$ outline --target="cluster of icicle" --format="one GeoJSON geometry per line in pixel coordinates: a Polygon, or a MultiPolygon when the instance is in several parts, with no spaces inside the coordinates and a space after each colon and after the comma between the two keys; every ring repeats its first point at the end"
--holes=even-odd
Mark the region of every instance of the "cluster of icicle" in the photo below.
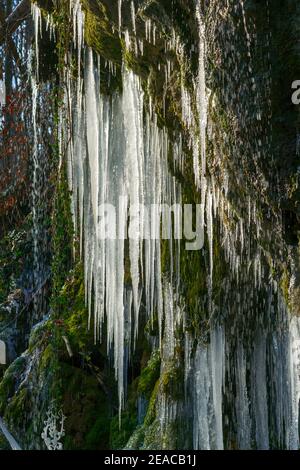
{"type": "MultiPolygon", "coordinates": [[[[149,319],[157,312],[159,323],[159,336],[161,344],[164,306],[163,283],[161,268],[161,246],[159,237],[143,239],[142,234],[157,234],[160,230],[150,213],[140,214],[138,225],[128,215],[130,208],[140,204],[145,206],[180,203],[180,187],[169,172],[167,162],[170,143],[166,131],[158,128],[155,117],[145,116],[143,91],[138,77],[123,67],[123,93],[108,97],[100,95],[100,57],[96,61],[92,50],[83,48],[84,17],[78,8],[73,16],[75,39],[79,54],[79,62],[83,58],[85,65],[84,77],[74,82],[67,73],[66,84],[65,109],[72,109],[72,116],[61,114],[61,150],[65,139],[68,143],[68,166],[70,186],[73,194],[73,210],[75,226],[81,235],[81,250],[84,258],[86,291],[86,300],[89,307],[89,324],[94,326],[95,340],[101,339],[103,322],[106,318],[107,329],[106,333],[108,352],[113,351],[115,372],[118,383],[120,410],[123,404],[127,373],[126,369],[130,348],[137,338],[142,294],[146,301],[145,310],[149,319]],[[100,217],[99,206],[109,204],[117,209],[117,240],[101,239],[98,223],[100,217]],[[127,228],[132,229],[136,229],[136,239],[125,240],[127,228]],[[125,266],[126,249],[129,257],[130,267],[125,266]],[[71,127],[67,130],[66,122],[71,120],[71,127]]],[[[178,265],[179,241],[176,260],[172,260],[174,249],[170,240],[171,273],[174,264],[178,265]]],[[[134,18],[134,7],[131,14],[134,18]]]]}
{"type": "MultiPolygon", "coordinates": [[[[184,345],[184,397],[175,399],[164,391],[158,395],[157,414],[159,419],[162,445],[166,437],[169,444],[170,424],[182,421],[182,426],[186,425],[187,419],[192,418],[192,443],[187,440],[187,445],[193,445],[194,450],[222,450],[228,447],[242,449],[261,449],[280,448],[294,450],[299,450],[300,352],[300,318],[290,317],[284,300],[275,281],[270,281],[267,301],[262,304],[263,311],[259,313],[254,307],[252,316],[247,315],[257,300],[251,285],[243,298],[238,292],[231,296],[238,305],[232,305],[233,314],[238,317],[235,324],[218,318],[210,323],[210,331],[209,340],[198,336],[196,345],[194,336],[186,330],[184,345]]],[[[174,366],[175,350],[182,346],[181,340],[176,337],[176,331],[185,326],[186,317],[184,303],[176,293],[170,283],[164,283],[164,303],[165,325],[162,352],[162,374],[167,373],[174,366]]]]}
{"type": "MultiPolygon", "coordinates": [[[[161,268],[161,244],[158,237],[144,239],[143,234],[158,234],[161,228],[153,226],[154,221],[150,213],[140,214],[138,224],[127,216],[131,208],[140,204],[145,206],[181,203],[180,187],[168,170],[168,156],[170,144],[166,130],[158,129],[155,116],[145,115],[143,90],[139,78],[123,67],[123,93],[108,97],[100,95],[100,57],[97,61],[91,49],[80,49],[84,21],[75,29],[78,47],[84,58],[85,66],[84,78],[73,81],[68,75],[65,102],[65,108],[72,110],[71,127],[67,130],[63,123],[70,120],[70,115],[61,117],[61,149],[64,138],[68,143],[69,180],[73,196],[73,212],[76,229],[80,232],[81,246],[85,266],[86,300],[89,307],[89,323],[94,325],[95,340],[101,339],[103,322],[106,318],[107,329],[106,333],[108,352],[113,351],[115,371],[118,384],[120,409],[123,405],[126,386],[126,368],[129,354],[127,350],[137,339],[142,294],[146,300],[145,310],[149,319],[157,312],[159,323],[159,343],[161,344],[165,297],[161,268]],[[117,240],[101,239],[98,224],[100,215],[99,207],[107,203],[117,209],[117,240]],[[125,240],[127,228],[132,226],[136,231],[136,239],[125,240]],[[125,266],[126,249],[130,263],[129,267],[125,266]]],[[[170,243],[171,273],[178,264],[180,242],[175,251],[171,239],[170,243]],[[174,251],[178,252],[175,260],[172,259],[174,251]]],[[[74,24],[79,24],[75,15],[74,24]]]]}
{"type": "Polygon", "coordinates": [[[277,314],[272,316],[271,305],[266,309],[264,321],[268,323],[264,328],[260,323],[256,327],[250,345],[247,335],[239,334],[239,330],[233,331],[222,324],[211,325],[210,343],[206,345],[199,343],[192,355],[192,340],[187,333],[185,359],[186,381],[192,395],[193,417],[193,449],[224,449],[224,427],[231,423],[231,436],[236,448],[243,449],[255,448],[265,450],[272,448],[299,449],[300,354],[300,319],[295,317],[290,320],[283,300],[278,292],[277,314]],[[224,405],[226,409],[227,423],[225,419],[224,405]],[[235,334],[235,340],[231,337],[235,334]]]}
{"type": "MultiPolygon", "coordinates": [[[[201,189],[202,200],[205,205],[210,256],[210,276],[212,280],[213,265],[212,250],[213,220],[217,219],[220,224],[219,233],[232,277],[238,285],[238,291],[228,296],[227,305],[223,305],[229,319],[231,310],[238,320],[234,323],[218,320],[210,324],[210,340],[208,345],[199,341],[196,351],[192,348],[193,341],[187,332],[185,351],[185,381],[192,394],[193,416],[193,445],[195,449],[224,449],[224,397],[235,392],[231,420],[235,420],[236,446],[241,449],[268,449],[272,446],[290,449],[299,449],[300,357],[300,319],[295,317],[291,318],[277,285],[270,272],[263,272],[263,251],[260,246],[261,226],[255,202],[248,198],[248,206],[240,218],[234,213],[227,199],[228,187],[228,176],[223,174],[223,187],[218,187],[212,176],[206,179],[206,150],[205,145],[208,124],[207,105],[209,94],[205,82],[205,35],[199,1],[196,10],[200,33],[199,48],[199,76],[196,86],[197,92],[198,114],[200,125],[200,140],[195,133],[195,121],[189,93],[182,85],[182,109],[186,128],[190,130],[191,144],[194,151],[194,169],[196,185],[201,189]],[[259,292],[264,283],[265,300],[261,302],[259,292]],[[200,171],[198,164],[199,148],[201,153],[202,166],[200,171]],[[246,284],[250,285],[249,291],[243,292],[246,284]],[[262,311],[258,311],[260,301],[262,311]]],[[[241,5],[249,59],[249,74],[255,91],[250,48],[251,39],[245,17],[244,4],[241,0],[241,5]]],[[[259,139],[254,145],[259,157],[262,143],[259,139]]],[[[256,104],[258,126],[261,114],[258,98],[256,104]]],[[[233,287],[229,281],[228,290],[233,287]]]]}
{"type": "Polygon", "coordinates": [[[125,359],[126,344],[130,344],[137,337],[142,293],[145,293],[147,313],[151,319],[155,310],[158,314],[161,329],[163,310],[160,240],[156,239],[142,240],[141,234],[156,233],[157,228],[152,226],[153,220],[148,214],[140,215],[138,224],[127,216],[131,207],[141,204],[146,206],[177,202],[180,197],[180,189],[167,169],[167,157],[170,144],[166,132],[159,129],[155,122],[148,117],[144,120],[143,92],[138,78],[131,71],[123,70],[123,95],[116,94],[108,98],[100,94],[99,73],[91,50],[87,50],[84,83],[84,95],[77,89],[71,94],[73,114],[73,122],[72,143],[69,147],[69,158],[73,192],[74,214],[79,214],[78,226],[82,237],[85,270],[86,292],[90,322],[94,318],[95,338],[101,338],[101,329],[105,316],[107,320],[107,341],[109,351],[113,347],[115,369],[119,386],[119,397],[121,405],[124,399],[125,359]],[[99,207],[104,204],[110,204],[117,209],[117,240],[102,239],[98,230],[99,207]],[[127,248],[126,233],[128,224],[130,229],[135,227],[137,238],[129,238],[128,245],[130,267],[126,273],[124,262],[127,248]],[[132,282],[127,282],[128,276],[132,282]]]}

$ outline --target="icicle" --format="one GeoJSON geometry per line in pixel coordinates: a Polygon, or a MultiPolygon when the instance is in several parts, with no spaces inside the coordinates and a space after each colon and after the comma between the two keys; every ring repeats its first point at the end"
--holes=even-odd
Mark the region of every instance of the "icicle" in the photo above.
{"type": "Polygon", "coordinates": [[[118,0],[118,22],[119,30],[119,34],[121,34],[122,22],[122,0],[118,0]]]}
{"type": "Polygon", "coordinates": [[[153,44],[155,47],[156,43],[156,30],[157,28],[155,24],[153,27],[153,44]]]}
{"type": "MultiPolygon", "coordinates": [[[[123,105],[126,145],[127,172],[130,206],[136,206],[144,203],[144,194],[143,190],[144,184],[144,172],[143,163],[144,159],[143,136],[143,95],[137,79],[131,72],[125,72],[124,79],[123,105]]],[[[133,302],[135,314],[135,331],[137,336],[140,292],[139,294],[140,274],[139,264],[140,258],[140,242],[141,236],[144,232],[144,225],[143,214],[139,214],[139,220],[137,225],[134,221],[134,217],[130,219],[130,225],[129,229],[132,233],[135,232],[134,238],[130,236],[129,245],[132,283],[133,287],[133,302]]]]}
{"type": "Polygon", "coordinates": [[[300,322],[299,318],[295,317],[291,319],[290,326],[290,373],[291,375],[290,379],[291,389],[291,407],[292,405],[290,425],[288,432],[288,446],[290,450],[299,450],[299,415],[300,393],[300,322]]]}
{"type": "Polygon", "coordinates": [[[78,76],[80,79],[81,63],[81,55],[84,42],[85,24],[85,14],[82,9],[80,0],[73,0],[74,4],[73,5],[73,27],[74,41],[77,47],[78,51],[78,76]]]}
{"type": "Polygon", "coordinates": [[[74,43],[81,53],[84,37],[84,29],[85,15],[83,10],[82,9],[81,4],[81,0],[71,0],[70,4],[70,8],[73,19],[73,31],[74,43]]]}
{"type": "Polygon", "coordinates": [[[212,195],[211,190],[209,187],[207,194],[206,212],[207,228],[207,233],[209,246],[210,262],[210,278],[212,284],[213,270],[213,214],[212,199],[212,195]]]}
{"type": "Polygon", "coordinates": [[[145,55],[144,54],[144,45],[143,40],[140,40],[139,38],[138,42],[141,56],[145,55]]]}
{"type": "Polygon", "coordinates": [[[2,80],[0,80],[0,107],[1,107],[5,106],[6,100],[6,91],[5,82],[2,80]]]}
{"type": "MultiPolygon", "coordinates": [[[[71,129],[73,125],[72,118],[73,120],[73,115],[69,115],[69,127],[65,130],[66,134],[66,138],[70,143],[67,148],[66,154],[67,166],[67,175],[68,179],[69,187],[72,193],[77,191],[77,188],[74,187],[74,174],[73,174],[75,166],[74,165],[74,149],[71,129]]],[[[73,94],[71,90],[71,79],[69,71],[66,71],[65,76],[66,88],[66,92],[64,98],[64,103],[63,107],[66,109],[73,109],[73,94]]],[[[72,198],[71,205],[71,209],[73,221],[75,227],[77,232],[77,219],[75,215],[77,212],[77,198],[72,198]]]]}
{"type": "Polygon", "coordinates": [[[196,7],[196,16],[198,21],[199,33],[199,71],[197,87],[197,102],[200,125],[201,154],[202,170],[202,177],[205,177],[206,173],[206,139],[207,117],[207,100],[206,91],[205,68],[205,30],[201,15],[200,6],[199,0],[196,7]]]}
{"type": "Polygon", "coordinates": [[[201,180],[199,162],[199,144],[197,140],[195,141],[193,148],[193,164],[195,180],[195,184],[198,189],[200,189],[201,185],[201,180]]]}
{"type": "Polygon", "coordinates": [[[174,315],[175,301],[174,297],[173,288],[169,282],[164,285],[164,301],[165,323],[164,340],[163,344],[164,360],[171,360],[174,356],[174,350],[175,346],[174,337],[174,330],[175,320],[174,315]]]}
{"type": "Polygon", "coordinates": [[[223,439],[222,408],[222,399],[223,385],[225,374],[224,360],[225,350],[225,337],[223,327],[219,325],[212,327],[211,338],[210,351],[212,386],[212,392],[215,426],[215,443],[214,447],[219,450],[224,449],[223,439]]]}
{"type": "Polygon", "coordinates": [[[225,351],[225,339],[223,326],[219,325],[212,325],[211,342],[208,347],[199,344],[197,348],[193,365],[191,371],[191,376],[193,377],[194,409],[193,413],[194,417],[193,430],[193,446],[195,450],[223,449],[222,401],[223,387],[225,375],[225,363],[224,359],[225,351]]]}
{"type": "Polygon", "coordinates": [[[194,416],[193,427],[193,446],[194,450],[211,450],[210,439],[210,421],[209,412],[210,390],[210,375],[208,361],[208,352],[206,348],[200,345],[197,349],[194,362],[194,396],[193,400],[194,408],[193,412],[194,416]]]}
{"type": "Polygon", "coordinates": [[[87,130],[88,153],[89,159],[91,179],[91,197],[95,224],[98,219],[98,189],[99,167],[98,159],[99,151],[99,134],[98,121],[97,102],[96,87],[94,73],[93,53],[91,49],[89,49],[88,54],[86,86],[87,86],[86,98],[87,130]]]}
{"type": "Polygon", "coordinates": [[[34,3],[32,3],[31,6],[31,10],[34,24],[35,40],[35,46],[36,66],[36,76],[38,79],[39,75],[39,34],[41,37],[42,33],[42,17],[40,8],[34,3]]]}
{"type": "Polygon", "coordinates": [[[133,0],[131,0],[131,16],[133,31],[134,34],[136,34],[136,20],[135,5],[133,0]]]}
{"type": "Polygon", "coordinates": [[[249,409],[249,404],[247,388],[246,381],[246,363],[244,351],[243,347],[240,341],[238,341],[236,356],[236,403],[237,425],[238,444],[238,448],[242,450],[247,450],[251,449],[251,425],[249,409]]]}
{"type": "Polygon", "coordinates": [[[184,374],[185,396],[187,396],[188,384],[188,379],[192,369],[191,352],[192,354],[192,339],[191,335],[187,332],[185,333],[184,346],[184,351],[185,355],[184,360],[184,374]]]}
{"type": "Polygon", "coordinates": [[[252,383],[251,387],[252,401],[255,415],[256,427],[256,438],[257,448],[260,450],[269,450],[269,434],[268,411],[267,391],[266,358],[266,339],[263,332],[259,331],[256,331],[253,357],[252,374],[252,383]]]}
{"type": "Polygon", "coordinates": [[[48,14],[47,16],[46,23],[46,31],[49,32],[50,40],[56,40],[55,24],[54,23],[52,15],[48,14]]]}
{"type": "Polygon", "coordinates": [[[129,31],[127,30],[126,29],[124,35],[125,41],[125,45],[127,50],[129,51],[131,48],[131,42],[129,34],[129,31]]]}

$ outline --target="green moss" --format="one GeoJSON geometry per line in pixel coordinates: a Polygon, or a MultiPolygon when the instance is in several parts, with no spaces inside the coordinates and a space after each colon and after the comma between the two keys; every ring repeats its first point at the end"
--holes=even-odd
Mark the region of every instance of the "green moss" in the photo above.
{"type": "Polygon", "coordinates": [[[52,238],[53,248],[53,255],[51,268],[52,272],[53,285],[52,306],[56,312],[55,300],[63,286],[72,265],[73,253],[73,241],[74,233],[71,210],[71,201],[66,172],[64,169],[59,177],[59,180],[56,189],[52,219],[53,234],[52,238]]]}
{"type": "Polygon", "coordinates": [[[145,440],[145,434],[146,430],[144,425],[141,425],[136,428],[133,434],[130,438],[130,440],[126,443],[125,450],[139,450],[143,448],[144,438],[145,440]]]}
{"type": "Polygon", "coordinates": [[[123,53],[124,61],[128,69],[132,70],[145,81],[146,80],[147,80],[149,75],[150,69],[149,71],[150,66],[148,61],[142,58],[142,59],[137,57],[132,51],[129,51],[126,47],[124,42],[122,40],[123,53]]]}
{"type": "Polygon", "coordinates": [[[149,400],[153,389],[159,377],[160,373],[160,364],[161,366],[160,351],[154,351],[149,361],[146,366],[142,371],[139,379],[138,388],[138,394],[149,400]]]}
{"type": "Polygon", "coordinates": [[[100,446],[103,450],[103,443],[108,442],[109,428],[110,423],[108,410],[102,410],[101,415],[97,419],[95,423],[91,426],[85,438],[85,449],[95,449],[100,446]]]}
{"type": "Polygon", "coordinates": [[[151,395],[147,412],[144,422],[144,424],[146,427],[151,425],[154,421],[156,417],[156,411],[157,399],[160,388],[160,380],[157,380],[154,387],[152,392],[151,395]]]}
{"type": "Polygon", "coordinates": [[[118,415],[114,417],[111,422],[110,433],[110,445],[111,449],[123,449],[136,428],[137,424],[137,416],[136,412],[128,411],[122,412],[121,424],[121,428],[119,425],[119,420],[118,415]]]}
{"type": "Polygon", "coordinates": [[[107,449],[109,445],[109,436],[111,409],[108,397],[99,387],[99,385],[95,377],[83,370],[74,367],[64,363],[61,367],[61,372],[63,375],[63,389],[62,404],[66,418],[66,437],[64,445],[65,450],[75,450],[107,449]]]}
{"type": "Polygon", "coordinates": [[[167,396],[173,398],[174,400],[178,400],[182,399],[183,395],[184,374],[184,370],[182,366],[179,361],[173,361],[168,364],[164,364],[164,369],[160,379],[161,393],[163,393],[167,396]]]}
{"type": "Polygon", "coordinates": [[[44,351],[41,357],[40,363],[39,365],[40,371],[45,370],[51,366],[52,360],[54,356],[55,352],[53,349],[53,345],[49,344],[44,351]]]}
{"type": "Polygon", "coordinates": [[[0,386],[0,407],[1,413],[2,415],[5,410],[6,405],[7,401],[7,398],[12,396],[14,392],[15,378],[14,376],[9,374],[5,374],[0,386]]]}
{"type": "Polygon", "coordinates": [[[3,379],[0,384],[0,411],[3,416],[7,405],[8,399],[12,397],[15,391],[15,387],[16,383],[20,378],[22,372],[23,372],[26,362],[24,358],[20,357],[7,369],[4,375],[3,379]]]}
{"type": "Polygon", "coordinates": [[[130,385],[128,391],[128,396],[125,407],[121,414],[121,421],[119,418],[119,414],[115,414],[111,419],[110,434],[110,449],[123,449],[136,428],[138,423],[137,418],[138,378],[136,378],[130,385]]]}
{"type": "Polygon", "coordinates": [[[53,302],[55,305],[55,316],[57,320],[54,324],[61,347],[65,348],[62,341],[62,336],[65,335],[69,340],[75,354],[79,352],[83,353],[87,353],[94,348],[94,333],[93,328],[88,329],[88,313],[85,302],[84,281],[83,267],[80,261],[73,270],[69,272],[65,284],[58,295],[55,298],[53,302]]]}
{"type": "Polygon", "coordinates": [[[104,58],[120,65],[121,67],[122,59],[122,51],[120,39],[118,35],[112,32],[112,28],[104,12],[104,9],[99,6],[98,14],[93,14],[90,10],[86,10],[85,33],[85,38],[88,45],[104,58]]]}
{"type": "Polygon", "coordinates": [[[22,388],[18,393],[13,396],[11,400],[7,405],[5,412],[5,417],[8,422],[13,423],[13,426],[21,428],[23,426],[23,422],[24,416],[28,416],[28,415],[31,410],[30,391],[26,388],[22,388]]]}
{"type": "Polygon", "coordinates": [[[290,306],[290,297],[289,292],[290,280],[290,276],[286,268],[283,272],[281,279],[280,285],[282,293],[286,303],[286,305],[290,306]]]}
{"type": "Polygon", "coordinates": [[[112,26],[107,16],[105,8],[101,2],[98,2],[96,7],[92,10],[89,5],[89,1],[85,0],[83,3],[85,10],[85,41],[92,49],[104,59],[100,64],[100,72],[101,76],[100,85],[102,93],[110,93],[117,89],[122,90],[121,68],[122,64],[122,51],[121,42],[118,34],[112,30],[112,26]],[[116,68],[116,74],[113,76],[103,62],[106,60],[114,64],[116,68]]]}

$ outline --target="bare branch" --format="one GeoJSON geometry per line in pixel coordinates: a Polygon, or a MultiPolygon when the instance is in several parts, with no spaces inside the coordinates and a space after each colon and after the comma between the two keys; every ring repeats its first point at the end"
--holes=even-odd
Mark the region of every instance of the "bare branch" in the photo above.
{"type": "MultiPolygon", "coordinates": [[[[8,46],[15,61],[21,73],[21,75],[25,75],[26,71],[19,56],[16,46],[12,38],[8,32],[7,34],[6,41],[8,46]]],[[[6,28],[6,21],[4,9],[0,7],[0,22],[2,26],[2,27],[6,28]]]]}
{"type": "Polygon", "coordinates": [[[30,0],[21,0],[21,1],[12,13],[8,17],[5,21],[5,24],[0,27],[0,45],[4,43],[9,35],[10,38],[11,36],[23,22],[25,20],[28,18],[31,12],[31,4],[30,0]]]}

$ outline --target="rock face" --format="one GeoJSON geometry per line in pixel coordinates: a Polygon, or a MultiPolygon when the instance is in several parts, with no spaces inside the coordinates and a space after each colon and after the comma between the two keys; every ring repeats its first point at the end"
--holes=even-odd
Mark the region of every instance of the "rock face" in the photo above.
{"type": "MultiPolygon", "coordinates": [[[[300,6],[296,0],[258,2],[253,0],[229,1],[133,0],[82,0],[82,11],[75,0],[70,3],[38,0],[43,16],[50,14],[56,29],[56,43],[45,36],[39,40],[40,78],[50,82],[60,110],[53,124],[60,145],[67,148],[59,165],[55,148],[50,151],[55,191],[46,193],[51,207],[51,289],[45,289],[46,318],[32,330],[28,341],[30,320],[15,324],[10,321],[23,305],[25,263],[20,272],[20,299],[11,296],[0,311],[5,328],[0,338],[6,342],[9,363],[14,361],[5,372],[0,387],[0,414],[25,449],[44,449],[42,435],[48,411],[54,408],[66,416],[63,443],[66,449],[240,449],[299,448],[298,420],[300,392],[299,359],[300,322],[299,317],[300,275],[299,254],[299,109],[291,100],[293,80],[300,79],[299,45],[300,6]],[[140,112],[142,124],[133,119],[128,128],[141,128],[141,139],[147,139],[162,158],[159,164],[167,172],[183,204],[202,204],[205,233],[204,249],[197,251],[186,251],[184,242],[171,245],[164,240],[153,258],[157,272],[153,305],[147,305],[147,276],[143,256],[139,260],[140,321],[137,326],[125,310],[119,325],[125,332],[121,342],[114,334],[114,360],[121,350],[123,372],[116,381],[112,360],[111,331],[114,327],[106,316],[102,328],[102,342],[94,343],[92,309],[99,299],[109,308],[113,283],[105,285],[104,295],[93,279],[93,266],[103,263],[103,253],[94,249],[89,217],[98,184],[95,162],[100,152],[91,160],[91,128],[109,142],[111,158],[123,149],[129,154],[135,151],[134,142],[124,138],[127,120],[140,112]],[[143,109],[134,110],[124,107],[124,96],[129,96],[125,70],[138,76],[143,109]],[[78,96],[88,105],[87,115],[95,104],[108,110],[99,120],[78,119],[78,96]],[[66,82],[70,85],[72,123],[66,117],[63,92],[66,82]],[[84,37],[88,50],[81,49],[81,10],[85,16],[84,37]],[[91,99],[91,82],[96,87],[95,100],[91,99]],[[119,410],[121,376],[124,393],[119,410]],[[82,229],[77,212],[85,219],[82,229]],[[84,80],[78,89],[78,76],[84,80]],[[74,145],[68,154],[70,140],[74,145]]],[[[116,264],[118,270],[124,259],[124,297],[135,295],[132,248],[124,245],[124,252],[116,264]]],[[[144,151],[146,171],[152,164],[153,151],[144,151]]],[[[138,172],[136,185],[142,188],[143,180],[138,172]]],[[[23,257],[32,259],[32,247],[23,257]]],[[[108,190],[119,183],[112,178],[108,190]]]]}

